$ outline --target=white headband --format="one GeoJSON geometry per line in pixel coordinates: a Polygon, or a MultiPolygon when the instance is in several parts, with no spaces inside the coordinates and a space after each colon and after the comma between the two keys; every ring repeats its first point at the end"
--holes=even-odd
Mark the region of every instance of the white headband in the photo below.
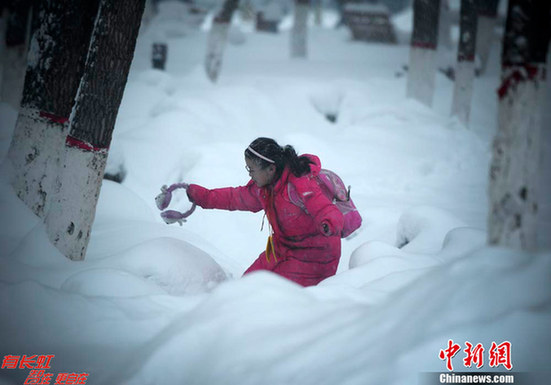
{"type": "Polygon", "coordinates": [[[249,145],[248,150],[258,157],[270,163],[275,163],[275,161],[264,156],[259,153],[253,149],[252,149],[249,145]]]}

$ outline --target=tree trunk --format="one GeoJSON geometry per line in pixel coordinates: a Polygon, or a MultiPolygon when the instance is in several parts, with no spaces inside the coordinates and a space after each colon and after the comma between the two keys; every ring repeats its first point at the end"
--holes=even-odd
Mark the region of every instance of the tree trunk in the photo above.
{"type": "Polygon", "coordinates": [[[455,74],[454,92],[452,106],[452,116],[457,116],[460,122],[467,125],[469,120],[475,70],[474,65],[476,36],[477,34],[477,15],[475,5],[475,0],[461,0],[460,23],[460,37],[455,74]]]}
{"type": "Polygon", "coordinates": [[[346,0],[335,0],[335,4],[339,18],[339,20],[338,21],[334,28],[338,28],[344,25],[345,25],[344,14],[344,7],[346,3],[346,0]]]}
{"type": "Polygon", "coordinates": [[[7,21],[8,15],[8,11],[7,7],[3,6],[0,9],[0,102],[3,101],[2,92],[3,94],[3,77],[4,61],[7,55],[6,37],[7,21]]]}
{"type": "Polygon", "coordinates": [[[295,7],[293,28],[291,32],[291,58],[307,58],[307,27],[309,7],[309,0],[295,0],[295,7]]]}
{"type": "Polygon", "coordinates": [[[223,55],[231,22],[232,17],[239,3],[239,0],[225,0],[222,9],[214,19],[208,39],[207,48],[207,52],[205,60],[205,68],[207,75],[212,82],[216,82],[218,78],[222,62],[223,55]]]}
{"type": "Polygon", "coordinates": [[[321,26],[322,24],[322,0],[313,0],[314,9],[315,19],[314,18],[316,27],[317,26],[321,26]]]}
{"type": "Polygon", "coordinates": [[[16,109],[19,108],[25,75],[27,54],[28,40],[30,26],[31,4],[31,0],[12,0],[6,8],[5,21],[5,48],[0,58],[2,62],[0,76],[0,101],[6,102],[16,109]]]}
{"type": "Polygon", "coordinates": [[[551,4],[546,0],[509,0],[507,19],[504,38],[502,58],[502,82],[498,92],[499,99],[498,116],[498,129],[493,145],[493,155],[491,164],[489,193],[490,207],[488,223],[488,244],[531,250],[536,248],[536,228],[538,208],[537,195],[538,182],[541,178],[539,171],[540,156],[541,106],[545,90],[545,67],[550,33],[549,17],[551,4]]]}
{"type": "Polygon", "coordinates": [[[438,27],[438,48],[444,50],[449,50],[453,48],[451,36],[451,28],[452,24],[450,7],[449,0],[440,0],[440,13],[438,27]]]}
{"type": "Polygon", "coordinates": [[[495,38],[494,30],[497,22],[497,13],[499,2],[499,0],[487,0],[477,3],[478,13],[477,39],[476,42],[476,54],[480,61],[480,73],[485,73],[492,44],[495,38]]]}
{"type": "Polygon", "coordinates": [[[60,174],[58,187],[46,219],[46,227],[48,235],[53,244],[65,255],[72,260],[82,260],[85,256],[105,168],[108,151],[119,107],[121,102],[134,52],[145,0],[102,0],[94,28],[85,68],[73,110],[69,131],[65,144],[63,169],[60,174]]]}
{"type": "Polygon", "coordinates": [[[436,67],[437,63],[436,51],[438,40],[438,29],[440,5],[440,0],[414,0],[414,21],[410,52],[409,65],[409,71],[407,87],[407,96],[418,100],[424,104],[430,107],[433,99],[436,67]]]}
{"type": "Polygon", "coordinates": [[[23,95],[20,109],[8,156],[14,169],[14,173],[11,182],[17,195],[40,217],[44,217],[55,179],[59,171],[60,163],[60,151],[63,147],[67,131],[68,121],[84,66],[85,53],[89,44],[92,25],[97,9],[97,2],[82,0],[60,2],[53,0],[41,1],[39,10],[41,25],[33,35],[29,55],[23,95]]]}

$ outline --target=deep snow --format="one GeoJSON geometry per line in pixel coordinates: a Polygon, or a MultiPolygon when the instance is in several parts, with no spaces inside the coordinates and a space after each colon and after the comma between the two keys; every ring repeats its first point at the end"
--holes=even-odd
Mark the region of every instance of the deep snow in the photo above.
{"type": "MultiPolygon", "coordinates": [[[[5,163],[1,175],[0,355],[55,354],[50,372],[89,372],[88,384],[409,384],[417,382],[425,372],[446,372],[445,363],[437,357],[450,338],[460,345],[482,343],[488,354],[492,342],[511,341],[513,372],[545,373],[551,361],[551,240],[549,236],[551,209],[549,199],[541,199],[540,251],[532,254],[485,246],[486,196],[491,139],[495,131],[499,44],[496,37],[488,74],[475,80],[471,123],[468,129],[449,117],[454,83],[438,73],[433,109],[405,97],[408,45],[389,46],[351,41],[346,30],[331,28],[337,17],[325,13],[323,26],[309,28],[308,60],[289,59],[289,19],[283,21],[280,35],[253,33],[250,23],[235,23],[217,85],[209,84],[202,68],[208,20],[201,30],[190,30],[174,20],[143,27],[118,119],[109,157],[109,171],[126,170],[123,185],[104,180],[86,261],[69,262],[48,242],[42,223],[15,197],[7,181],[9,170],[5,163]],[[257,136],[271,136],[303,153],[314,153],[352,187],[352,195],[365,221],[357,235],[344,241],[338,274],[307,290],[270,273],[260,273],[238,278],[264,247],[267,233],[259,231],[263,214],[197,210],[182,227],[164,225],[153,200],[162,185],[182,181],[217,187],[245,184],[248,178],[243,161],[243,149],[257,136]],[[150,69],[150,46],[158,38],[169,44],[167,72],[150,69]],[[328,122],[324,114],[337,114],[337,123],[328,122]]],[[[17,112],[0,103],[0,157],[5,158],[17,112]]],[[[29,370],[1,369],[0,384],[23,384],[29,370]]],[[[462,366],[463,352],[452,360],[457,371],[506,371],[502,366],[490,369],[487,355],[482,370],[462,366]]],[[[189,205],[184,193],[176,193],[170,209],[185,210],[189,205]]],[[[545,136],[544,149],[549,149],[549,135],[545,136]]],[[[544,170],[550,170],[546,152],[544,170]]],[[[544,179],[543,191],[551,191],[544,179]]]]}

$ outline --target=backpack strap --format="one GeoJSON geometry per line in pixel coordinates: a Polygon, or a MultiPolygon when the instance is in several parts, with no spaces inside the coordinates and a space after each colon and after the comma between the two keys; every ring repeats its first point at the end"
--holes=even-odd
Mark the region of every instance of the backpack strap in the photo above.
{"type": "Polygon", "coordinates": [[[289,182],[288,181],[287,189],[290,202],[297,206],[301,209],[306,213],[309,214],[307,209],[297,190],[295,185],[293,183],[289,182]]]}

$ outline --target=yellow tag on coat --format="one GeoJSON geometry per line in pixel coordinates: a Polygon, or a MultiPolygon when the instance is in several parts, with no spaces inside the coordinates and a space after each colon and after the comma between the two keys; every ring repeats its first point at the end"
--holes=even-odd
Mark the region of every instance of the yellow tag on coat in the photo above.
{"type": "Polygon", "coordinates": [[[277,258],[275,253],[275,249],[273,245],[273,240],[271,234],[268,238],[266,248],[266,258],[269,263],[270,261],[270,255],[273,255],[274,259],[274,262],[277,262],[277,258]]]}

